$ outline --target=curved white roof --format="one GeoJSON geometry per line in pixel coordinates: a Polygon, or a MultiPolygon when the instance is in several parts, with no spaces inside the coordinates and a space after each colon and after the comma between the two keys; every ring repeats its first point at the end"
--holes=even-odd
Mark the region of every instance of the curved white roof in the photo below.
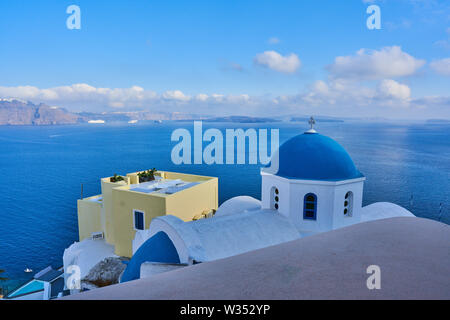
{"type": "Polygon", "coordinates": [[[185,222],[174,216],[164,216],[153,219],[149,233],[150,237],[161,231],[165,232],[171,240],[177,250],[181,264],[194,260],[201,262],[215,260],[282,243],[300,238],[300,234],[294,226],[284,217],[275,211],[271,210],[257,210],[241,213],[221,216],[189,222],[185,222]]]}
{"type": "Polygon", "coordinates": [[[393,203],[385,202],[379,202],[368,205],[362,208],[361,215],[361,222],[397,217],[414,217],[414,214],[402,207],[393,203]]]}
{"type": "Polygon", "coordinates": [[[259,210],[261,209],[261,201],[249,196],[237,196],[226,201],[219,207],[215,214],[216,217],[245,212],[259,210]]]}
{"type": "MultiPolygon", "coordinates": [[[[133,243],[133,252],[144,242],[160,231],[166,233],[176,248],[181,263],[189,263],[193,260],[201,262],[219,259],[301,238],[301,234],[289,220],[274,210],[260,210],[260,201],[250,197],[244,196],[230,199],[221,206],[213,218],[187,222],[171,215],[154,218],[148,230],[138,232],[133,243]]],[[[393,203],[379,202],[362,208],[361,222],[396,217],[414,216],[411,212],[393,203]]]]}
{"type": "Polygon", "coordinates": [[[80,269],[80,277],[83,278],[88,275],[89,272],[96,264],[109,257],[117,257],[114,253],[114,246],[107,243],[103,240],[93,240],[88,238],[81,241],[73,243],[73,244],[64,250],[63,259],[64,268],[66,272],[68,267],[72,265],[77,265],[80,269]]]}
{"type": "Polygon", "coordinates": [[[71,295],[63,299],[160,299],[197,300],[226,299],[230,300],[275,299],[450,299],[450,258],[449,254],[450,226],[428,219],[400,217],[359,224],[328,232],[323,233],[218,261],[209,262],[139,280],[89,291],[81,294],[71,295]],[[365,283],[370,274],[366,274],[367,267],[375,263],[381,267],[381,290],[368,290],[365,283]]]}

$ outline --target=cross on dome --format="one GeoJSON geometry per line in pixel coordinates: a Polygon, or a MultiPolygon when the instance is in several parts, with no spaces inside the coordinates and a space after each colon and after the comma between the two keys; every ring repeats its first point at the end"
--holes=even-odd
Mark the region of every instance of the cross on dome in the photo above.
{"type": "Polygon", "coordinates": [[[315,123],[316,123],[315,119],[311,116],[308,122],[310,125],[310,129],[305,132],[306,133],[310,134],[313,133],[317,133],[317,132],[314,128],[315,123]]]}

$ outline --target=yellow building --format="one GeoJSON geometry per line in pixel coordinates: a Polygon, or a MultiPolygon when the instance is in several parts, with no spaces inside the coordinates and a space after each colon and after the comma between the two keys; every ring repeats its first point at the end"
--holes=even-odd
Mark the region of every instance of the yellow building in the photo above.
{"type": "Polygon", "coordinates": [[[79,240],[99,236],[103,236],[107,242],[115,247],[115,255],[127,257],[132,257],[132,242],[137,230],[148,229],[152,219],[156,217],[170,214],[176,216],[185,221],[195,220],[204,217],[218,208],[218,178],[162,171],[156,171],[155,180],[146,182],[139,182],[139,172],[127,174],[122,181],[111,182],[111,177],[101,179],[101,190],[103,194],[78,200],[78,212],[79,240]]]}

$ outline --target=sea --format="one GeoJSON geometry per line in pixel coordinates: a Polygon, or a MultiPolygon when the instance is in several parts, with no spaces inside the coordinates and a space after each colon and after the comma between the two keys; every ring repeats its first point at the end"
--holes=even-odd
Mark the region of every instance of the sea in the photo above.
{"type": "MultiPolygon", "coordinates": [[[[184,128],[193,133],[193,121],[156,123],[148,121],[135,124],[87,124],[60,126],[0,126],[0,269],[5,270],[0,276],[10,278],[0,283],[0,287],[8,289],[30,278],[32,274],[23,272],[27,267],[36,272],[50,265],[56,268],[61,266],[64,249],[78,240],[77,211],[77,198],[100,194],[100,178],[153,168],[219,177],[219,203],[236,196],[245,194],[260,199],[261,178],[260,173],[261,164],[243,164],[225,165],[189,164],[177,165],[172,162],[171,153],[177,143],[170,140],[175,129],[184,128]]],[[[337,141],[347,150],[358,168],[366,176],[363,205],[383,201],[393,202],[406,208],[419,217],[436,220],[450,225],[450,123],[376,122],[363,121],[317,122],[316,127],[319,133],[329,136],[337,141]]],[[[309,128],[307,122],[238,123],[204,122],[203,129],[216,128],[225,133],[225,129],[278,129],[280,144],[309,128]]]]}

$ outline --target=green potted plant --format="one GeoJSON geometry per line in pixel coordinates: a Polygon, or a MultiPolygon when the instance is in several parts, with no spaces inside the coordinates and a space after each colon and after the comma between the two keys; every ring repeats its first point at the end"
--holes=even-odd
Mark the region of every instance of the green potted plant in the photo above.
{"type": "Polygon", "coordinates": [[[139,181],[139,183],[151,181],[155,180],[155,174],[157,171],[154,167],[153,169],[145,171],[138,173],[139,181]]]}
{"type": "Polygon", "coordinates": [[[120,181],[124,181],[124,178],[123,177],[116,174],[114,174],[114,176],[110,178],[110,182],[115,183],[120,181]]]}

